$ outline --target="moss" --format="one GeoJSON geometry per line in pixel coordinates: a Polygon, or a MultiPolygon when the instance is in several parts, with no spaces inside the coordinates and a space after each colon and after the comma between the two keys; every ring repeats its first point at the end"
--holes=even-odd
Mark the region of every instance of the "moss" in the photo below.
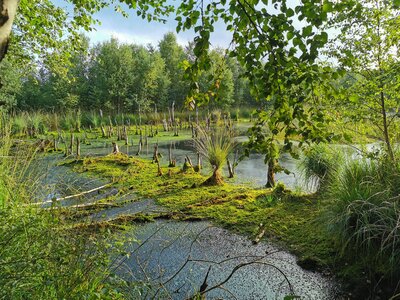
{"type": "Polygon", "coordinates": [[[169,208],[173,215],[156,216],[160,218],[191,219],[209,219],[229,229],[251,236],[255,235],[261,223],[265,225],[266,231],[265,237],[283,245],[300,256],[304,260],[313,261],[315,269],[332,264],[335,254],[333,242],[329,236],[324,232],[323,224],[318,219],[325,206],[317,201],[315,196],[297,194],[288,190],[283,186],[278,186],[275,190],[267,189],[255,189],[242,185],[232,185],[226,183],[220,186],[202,186],[201,184],[207,178],[195,172],[182,172],[178,167],[170,168],[168,174],[157,176],[157,164],[150,161],[119,153],[119,154],[96,158],[84,158],[81,163],[73,165],[75,169],[81,172],[85,172],[112,179],[121,191],[134,190],[138,197],[156,199],[157,203],[169,208]]]}

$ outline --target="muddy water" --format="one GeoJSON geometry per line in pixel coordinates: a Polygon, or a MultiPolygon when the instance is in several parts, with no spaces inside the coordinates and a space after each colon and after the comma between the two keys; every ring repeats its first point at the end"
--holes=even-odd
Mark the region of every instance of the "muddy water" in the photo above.
{"type": "MultiPolygon", "coordinates": [[[[288,295],[296,295],[304,299],[340,299],[338,288],[330,278],[320,274],[301,269],[296,263],[296,257],[278,248],[267,241],[254,245],[246,238],[214,226],[208,222],[182,222],[159,221],[137,226],[131,234],[138,242],[129,244],[128,249],[130,256],[116,262],[115,269],[118,275],[130,281],[141,283],[140,297],[148,299],[187,299],[197,291],[203,283],[208,272],[207,284],[210,291],[207,295],[207,299],[282,299],[288,295]]],[[[135,297],[139,297],[139,291],[133,291],[135,297]]]]}

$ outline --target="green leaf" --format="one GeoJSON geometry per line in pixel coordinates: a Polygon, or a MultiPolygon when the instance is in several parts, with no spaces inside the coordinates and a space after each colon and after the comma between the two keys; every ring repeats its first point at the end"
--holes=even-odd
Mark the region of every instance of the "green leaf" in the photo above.
{"type": "Polygon", "coordinates": [[[310,36],[312,34],[313,26],[311,25],[307,25],[309,26],[304,27],[302,31],[302,35],[305,37],[310,36]]]}

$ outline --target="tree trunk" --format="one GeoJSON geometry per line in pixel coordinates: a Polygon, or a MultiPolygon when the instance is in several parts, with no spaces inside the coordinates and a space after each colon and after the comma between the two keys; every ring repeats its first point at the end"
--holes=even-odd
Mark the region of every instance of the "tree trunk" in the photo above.
{"type": "Polygon", "coordinates": [[[230,161],[228,160],[230,159],[227,159],[227,163],[229,175],[229,178],[233,178],[234,176],[234,170],[232,165],[230,161]]]}
{"type": "Polygon", "coordinates": [[[394,155],[392,147],[390,140],[388,129],[387,118],[385,104],[385,98],[382,89],[380,93],[381,109],[383,125],[383,130],[385,142],[387,149],[388,154],[390,159],[393,161],[395,160],[394,155]]]}
{"type": "Polygon", "coordinates": [[[218,169],[215,168],[213,173],[211,177],[206,180],[202,185],[209,186],[219,185],[223,185],[224,183],[221,171],[222,170],[218,169]]]}
{"type": "Polygon", "coordinates": [[[196,172],[200,172],[202,168],[201,161],[201,157],[200,153],[197,153],[197,164],[194,169],[195,169],[196,172]]]}
{"type": "Polygon", "coordinates": [[[139,143],[138,146],[138,150],[136,154],[138,156],[140,155],[142,148],[143,141],[142,139],[142,135],[140,135],[139,143]]]}
{"type": "Polygon", "coordinates": [[[7,52],[11,32],[18,5],[19,0],[0,0],[0,63],[5,56],[7,52]]]}
{"type": "Polygon", "coordinates": [[[76,140],[76,158],[79,159],[80,157],[80,140],[78,137],[76,140]]]}
{"type": "Polygon", "coordinates": [[[175,121],[175,113],[174,115],[175,109],[175,101],[173,101],[171,107],[171,121],[174,125],[175,121]]]}
{"type": "Polygon", "coordinates": [[[70,142],[70,153],[72,154],[73,153],[74,139],[74,135],[75,134],[71,133],[70,142]]]}
{"type": "Polygon", "coordinates": [[[116,142],[112,142],[113,150],[112,154],[113,153],[114,154],[118,154],[120,152],[119,149],[119,148],[116,142]]]}
{"type": "Polygon", "coordinates": [[[170,143],[169,150],[169,167],[175,167],[176,165],[176,160],[173,159],[172,154],[172,143],[170,143]]]}
{"type": "Polygon", "coordinates": [[[273,188],[275,185],[276,184],[275,179],[275,173],[276,159],[270,159],[268,162],[267,182],[266,185],[267,188],[273,188]]]}
{"type": "Polygon", "coordinates": [[[105,129],[103,125],[101,125],[102,137],[105,138],[106,138],[106,133],[105,129]]]}
{"type": "Polygon", "coordinates": [[[158,154],[158,143],[156,143],[154,147],[153,159],[153,163],[154,162],[158,163],[159,159],[158,154]]]}

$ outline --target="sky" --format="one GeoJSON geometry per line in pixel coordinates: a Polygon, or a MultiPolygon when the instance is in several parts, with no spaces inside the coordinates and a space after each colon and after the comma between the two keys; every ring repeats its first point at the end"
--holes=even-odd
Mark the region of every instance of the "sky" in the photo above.
{"type": "MultiPolygon", "coordinates": [[[[181,32],[176,34],[176,28],[177,22],[173,19],[176,17],[172,15],[167,18],[166,24],[158,22],[149,22],[136,15],[136,12],[131,10],[125,5],[121,4],[121,8],[126,8],[125,10],[129,15],[127,18],[115,11],[113,6],[103,9],[98,13],[94,15],[95,19],[99,20],[101,24],[95,26],[95,30],[85,33],[90,38],[91,44],[96,44],[108,40],[112,37],[116,37],[120,42],[146,45],[150,43],[155,47],[167,32],[173,32],[177,35],[177,42],[184,47],[195,37],[193,30],[181,32]]],[[[221,20],[214,24],[216,30],[212,33],[210,41],[212,48],[220,47],[223,48],[228,48],[232,38],[232,33],[226,30],[226,26],[221,20]]],[[[69,11],[72,11],[72,5],[65,0],[51,0],[58,6],[65,8],[69,11]]],[[[301,0],[288,0],[287,5],[293,8],[299,4],[301,0]]],[[[271,3],[267,6],[261,3],[257,7],[266,7],[271,12],[277,12],[271,3]]],[[[300,28],[304,26],[304,23],[294,19],[294,26],[300,28]]],[[[177,0],[167,0],[168,4],[176,5],[181,1],[177,0]]]]}
{"type": "MultiPolygon", "coordinates": [[[[171,32],[176,33],[176,22],[173,15],[169,17],[166,24],[155,22],[149,22],[137,16],[135,11],[126,9],[130,16],[126,18],[119,13],[115,11],[113,7],[108,7],[93,16],[102,23],[95,26],[96,30],[85,33],[90,39],[92,44],[108,40],[112,37],[116,37],[120,42],[140,44],[146,45],[150,43],[156,46],[166,33],[171,32]]],[[[231,40],[231,33],[226,31],[224,23],[217,23],[215,30],[211,38],[212,47],[220,47],[227,48],[231,40]]],[[[193,31],[187,31],[176,34],[178,43],[183,46],[187,45],[195,36],[193,31]]],[[[71,7],[63,0],[53,0],[55,4],[68,10],[71,7]]]]}

